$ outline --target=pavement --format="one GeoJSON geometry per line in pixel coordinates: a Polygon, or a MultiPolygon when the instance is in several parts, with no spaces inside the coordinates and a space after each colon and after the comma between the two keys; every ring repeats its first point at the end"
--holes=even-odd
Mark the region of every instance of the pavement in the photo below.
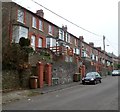
{"type": "MultiPolygon", "coordinates": [[[[46,86],[42,88],[33,89],[29,89],[21,90],[13,91],[5,93],[2,93],[2,100],[0,101],[0,105],[3,104],[3,105],[9,103],[13,102],[14,100],[14,102],[22,99],[26,99],[30,100],[30,97],[37,95],[40,95],[55,91],[60,90],[67,88],[73,87],[80,84],[80,81],[76,82],[72,82],[67,84],[60,85],[46,86]]],[[[0,98],[1,100],[1,96],[0,98]]]]}

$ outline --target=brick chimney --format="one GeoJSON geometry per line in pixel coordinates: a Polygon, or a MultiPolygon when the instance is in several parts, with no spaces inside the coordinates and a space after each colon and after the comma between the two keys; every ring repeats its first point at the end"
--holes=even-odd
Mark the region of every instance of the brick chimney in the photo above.
{"type": "Polygon", "coordinates": [[[97,49],[101,51],[101,47],[97,47],[97,49]]]}
{"type": "Polygon", "coordinates": [[[83,36],[79,36],[80,41],[84,41],[84,40],[83,36]]]}
{"type": "Polygon", "coordinates": [[[64,26],[63,24],[62,29],[67,32],[67,25],[64,26]]]}
{"type": "Polygon", "coordinates": [[[42,9],[38,10],[36,12],[37,15],[43,18],[44,18],[44,13],[42,9]]]}
{"type": "Polygon", "coordinates": [[[89,42],[89,45],[92,47],[94,47],[94,43],[93,42],[89,42]]]}

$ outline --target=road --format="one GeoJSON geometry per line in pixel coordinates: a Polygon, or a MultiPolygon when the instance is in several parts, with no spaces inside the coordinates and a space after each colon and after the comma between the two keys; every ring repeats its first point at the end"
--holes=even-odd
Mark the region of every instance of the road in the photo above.
{"type": "Polygon", "coordinates": [[[32,97],[29,99],[20,100],[20,101],[12,103],[7,105],[3,105],[3,110],[118,110],[118,77],[107,76],[106,78],[103,78],[102,83],[95,85],[83,85],[81,84],[73,87],[67,88],[63,90],[56,91],[49,93],[37,96],[32,97]]]}

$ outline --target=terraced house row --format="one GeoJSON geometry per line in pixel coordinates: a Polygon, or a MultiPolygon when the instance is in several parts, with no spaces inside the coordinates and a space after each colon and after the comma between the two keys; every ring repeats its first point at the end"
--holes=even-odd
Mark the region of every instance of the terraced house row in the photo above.
{"type": "Polygon", "coordinates": [[[83,76],[87,72],[92,71],[96,71],[102,74],[106,74],[107,71],[111,71],[112,69],[112,57],[110,56],[99,47],[95,47],[93,42],[87,43],[84,41],[84,37],[82,36],[77,37],[75,36],[71,33],[67,31],[67,26],[64,26],[60,27],[49,21],[44,18],[44,14],[43,10],[38,10],[34,13],[23,7],[17,4],[12,2],[6,3],[4,2],[2,5],[2,14],[3,24],[2,22],[3,30],[3,35],[5,35],[3,39],[3,48],[4,48],[8,45],[6,44],[15,43],[19,43],[20,38],[22,37],[29,38],[30,40],[30,46],[36,51],[40,52],[40,50],[47,50],[52,56],[55,61],[59,58],[59,61],[69,62],[73,62],[77,64],[78,70],[82,75],[83,76]]]}

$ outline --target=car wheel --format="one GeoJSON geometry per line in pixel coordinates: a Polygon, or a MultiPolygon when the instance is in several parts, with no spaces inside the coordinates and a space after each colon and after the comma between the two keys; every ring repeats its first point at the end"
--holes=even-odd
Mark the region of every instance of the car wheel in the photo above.
{"type": "Polygon", "coordinates": [[[82,82],[83,85],[85,85],[85,82],[82,82]]]}
{"type": "Polygon", "coordinates": [[[97,84],[96,80],[93,82],[95,86],[97,84]]]}
{"type": "Polygon", "coordinates": [[[101,83],[101,80],[98,81],[101,83]]]}

